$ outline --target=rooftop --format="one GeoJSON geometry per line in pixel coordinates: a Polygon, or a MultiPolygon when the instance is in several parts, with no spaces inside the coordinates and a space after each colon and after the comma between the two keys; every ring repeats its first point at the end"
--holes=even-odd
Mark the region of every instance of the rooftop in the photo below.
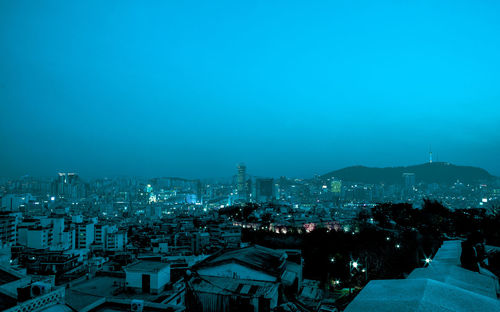
{"type": "Polygon", "coordinates": [[[498,300],[488,297],[447,284],[429,279],[405,279],[401,280],[382,280],[372,281],[367,285],[347,308],[345,312],[363,311],[364,312],[376,312],[389,311],[393,312],[402,311],[434,311],[445,312],[449,311],[466,312],[500,311],[500,304],[498,300]]]}
{"type": "Polygon", "coordinates": [[[125,271],[133,271],[133,272],[137,271],[142,272],[156,272],[168,267],[170,267],[168,263],[159,262],[155,261],[146,261],[142,260],[129,265],[125,268],[125,271]]]}
{"type": "Polygon", "coordinates": [[[398,280],[379,280],[371,281],[346,308],[345,312],[395,311],[436,311],[440,312],[453,311],[500,311],[500,302],[497,298],[498,288],[498,279],[485,271],[479,273],[467,270],[460,266],[461,241],[446,241],[438,251],[430,265],[425,268],[417,268],[406,279],[398,280]]]}
{"type": "Polygon", "coordinates": [[[272,249],[256,245],[244,248],[228,251],[218,254],[212,256],[199,263],[196,267],[202,267],[218,265],[218,264],[232,262],[237,262],[245,264],[251,267],[265,271],[276,276],[280,276],[284,267],[285,252],[272,249]]]}
{"type": "Polygon", "coordinates": [[[0,285],[2,285],[16,281],[26,277],[26,276],[16,271],[10,267],[0,265],[0,285]]]}
{"type": "Polygon", "coordinates": [[[255,297],[259,297],[264,295],[268,295],[278,290],[278,285],[274,284],[276,283],[251,280],[246,280],[232,279],[224,277],[203,277],[194,279],[191,283],[191,287],[198,293],[205,293],[225,295],[234,295],[238,294],[242,296],[255,297]]]}
{"type": "Polygon", "coordinates": [[[21,278],[8,272],[7,271],[0,268],[0,285],[1,285],[15,281],[20,279],[21,278]]]}

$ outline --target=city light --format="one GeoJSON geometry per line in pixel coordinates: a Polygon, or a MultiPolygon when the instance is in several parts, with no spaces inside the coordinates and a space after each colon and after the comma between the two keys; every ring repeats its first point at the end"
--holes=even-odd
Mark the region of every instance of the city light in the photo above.
{"type": "Polygon", "coordinates": [[[145,310],[212,311],[493,311],[500,311],[500,181],[499,99],[500,37],[500,1],[451,1],[437,5],[388,1],[382,4],[329,1],[287,4],[264,1],[257,7],[236,1],[226,4],[127,1],[118,8],[101,0],[82,7],[73,1],[27,10],[22,1],[12,1],[0,12],[2,47],[0,82],[2,157],[0,172],[0,302],[2,310],[141,311],[145,310]]]}

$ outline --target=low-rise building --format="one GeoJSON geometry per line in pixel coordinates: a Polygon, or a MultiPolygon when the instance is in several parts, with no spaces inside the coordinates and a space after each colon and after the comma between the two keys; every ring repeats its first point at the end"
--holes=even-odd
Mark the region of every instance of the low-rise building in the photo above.
{"type": "Polygon", "coordinates": [[[157,294],[163,291],[165,287],[170,281],[170,265],[166,263],[150,261],[139,261],[129,265],[124,268],[126,275],[126,286],[145,293],[157,294]]]}
{"type": "Polygon", "coordinates": [[[186,298],[186,308],[205,312],[226,311],[269,311],[275,308],[280,304],[280,292],[287,287],[295,288],[302,276],[301,265],[293,266],[292,270],[288,269],[287,252],[283,250],[276,250],[260,246],[252,246],[244,248],[218,253],[193,266],[191,276],[187,279],[186,298]]]}

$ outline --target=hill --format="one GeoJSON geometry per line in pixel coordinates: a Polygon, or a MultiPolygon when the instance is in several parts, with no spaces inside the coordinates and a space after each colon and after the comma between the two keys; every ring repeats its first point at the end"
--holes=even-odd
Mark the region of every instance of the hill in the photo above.
{"type": "Polygon", "coordinates": [[[455,183],[458,180],[467,184],[492,181],[495,177],[482,168],[467,166],[459,166],[443,162],[435,162],[412,166],[402,167],[390,167],[382,168],[359,166],[353,166],[330,172],[322,176],[324,178],[334,177],[343,181],[376,184],[382,183],[387,184],[399,184],[403,182],[402,173],[414,173],[416,182],[447,184],[455,183]]]}

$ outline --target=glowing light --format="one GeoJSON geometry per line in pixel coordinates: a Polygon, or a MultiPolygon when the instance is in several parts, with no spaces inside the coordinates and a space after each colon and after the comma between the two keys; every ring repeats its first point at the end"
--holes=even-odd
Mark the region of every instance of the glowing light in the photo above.
{"type": "Polygon", "coordinates": [[[426,265],[427,264],[431,263],[432,259],[428,258],[426,258],[425,261],[426,265]]]}
{"type": "Polygon", "coordinates": [[[54,201],[55,199],[55,197],[53,195],[51,198],[51,201],[54,201]]]}
{"type": "Polygon", "coordinates": [[[315,229],[316,225],[315,223],[307,223],[303,225],[304,228],[307,233],[309,233],[313,231],[315,229]]]}
{"type": "Polygon", "coordinates": [[[400,248],[400,244],[396,244],[396,248],[400,248]]]}
{"type": "Polygon", "coordinates": [[[352,263],[352,267],[356,269],[358,267],[358,263],[355,261],[353,262],[352,263]]]}

